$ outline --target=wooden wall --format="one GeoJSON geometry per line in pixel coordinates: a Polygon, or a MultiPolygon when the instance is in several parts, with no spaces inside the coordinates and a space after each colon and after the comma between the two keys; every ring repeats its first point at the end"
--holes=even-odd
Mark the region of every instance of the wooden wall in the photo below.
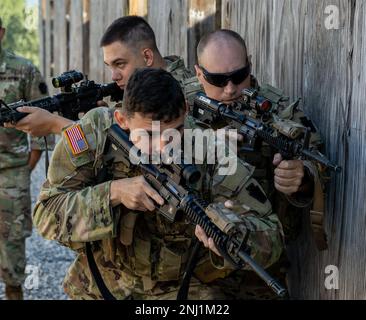
{"type": "MultiPolygon", "coordinates": [[[[366,211],[363,199],[365,194],[366,162],[365,139],[366,115],[364,111],[366,96],[365,84],[366,80],[366,3],[362,0],[172,0],[56,0],[40,0],[41,54],[44,74],[49,77],[71,68],[77,68],[89,74],[90,78],[106,82],[110,81],[108,72],[104,69],[99,40],[107,25],[117,17],[127,14],[138,14],[146,17],[156,33],[158,45],[163,55],[176,54],[183,56],[191,68],[195,62],[195,47],[202,34],[220,27],[232,29],[240,33],[246,40],[249,52],[252,56],[253,72],[261,82],[268,82],[283,89],[291,98],[302,97],[304,110],[314,121],[326,143],[326,153],[334,161],[343,166],[343,173],[332,178],[327,195],[326,227],[329,243],[329,251],[317,252],[307,223],[299,238],[289,249],[291,259],[290,288],[294,297],[306,299],[366,299],[365,267],[366,257],[365,243],[366,211]],[[324,285],[326,265],[336,265],[339,269],[339,290],[327,290],[324,285]],[[325,9],[327,5],[335,5],[339,8],[340,25],[338,30],[327,30],[324,23],[327,16],[325,9]]],[[[309,216],[304,215],[305,223],[309,216]]]]}
{"type": "Polygon", "coordinates": [[[302,97],[304,111],[314,120],[326,143],[327,154],[334,160],[343,166],[343,173],[332,178],[327,195],[326,229],[330,246],[328,251],[318,252],[311,237],[309,228],[304,228],[302,235],[290,248],[291,264],[290,288],[295,297],[313,299],[366,299],[365,264],[366,260],[365,239],[365,229],[366,207],[363,202],[365,191],[365,177],[366,153],[364,148],[365,134],[365,72],[366,48],[365,44],[366,26],[366,2],[357,0],[337,0],[307,1],[301,0],[255,1],[223,0],[222,11],[223,27],[238,31],[246,40],[252,57],[254,72],[261,82],[265,81],[284,89],[292,98],[302,97]],[[339,8],[340,26],[338,30],[328,30],[325,26],[325,9],[327,5],[335,5],[339,8]],[[336,265],[339,269],[339,290],[329,290],[324,287],[326,265],[336,265]]]}
{"type": "Polygon", "coordinates": [[[221,0],[210,0],[206,1],[198,0],[96,0],[39,0],[40,24],[40,46],[41,68],[51,88],[51,78],[66,70],[77,69],[82,71],[95,81],[110,82],[110,73],[104,65],[102,51],[98,44],[102,35],[109,24],[119,17],[130,14],[143,16],[147,19],[155,31],[159,48],[164,56],[174,54],[182,56],[192,68],[196,60],[195,48],[202,34],[220,27],[221,15],[221,0]]]}
{"type": "Polygon", "coordinates": [[[51,88],[51,78],[67,70],[77,69],[87,74],[89,78],[99,82],[110,82],[110,75],[104,65],[103,56],[99,43],[102,35],[106,28],[117,18],[128,14],[128,0],[110,0],[106,1],[96,0],[39,0],[41,36],[40,47],[42,73],[44,74],[51,88]]]}

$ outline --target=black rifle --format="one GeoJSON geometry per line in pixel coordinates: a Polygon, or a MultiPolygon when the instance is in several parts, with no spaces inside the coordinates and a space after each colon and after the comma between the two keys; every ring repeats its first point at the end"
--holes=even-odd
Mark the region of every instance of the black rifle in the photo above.
{"type": "Polygon", "coordinates": [[[317,150],[310,146],[310,140],[311,130],[301,125],[290,120],[281,119],[273,109],[270,101],[258,95],[255,89],[244,89],[242,99],[232,104],[228,105],[207,97],[204,93],[197,93],[194,102],[192,113],[193,117],[202,122],[214,127],[215,124],[223,122],[231,127],[244,137],[244,141],[245,145],[244,150],[251,152],[260,148],[262,142],[264,142],[280,152],[285,159],[291,159],[299,157],[304,157],[308,159],[313,160],[336,172],[341,172],[341,167],[333,163],[317,150]]]}
{"type": "Polygon", "coordinates": [[[0,124],[2,127],[6,121],[14,124],[26,116],[27,113],[17,112],[16,108],[24,106],[32,106],[41,108],[53,112],[58,111],[63,117],[77,121],[80,113],[85,113],[94,108],[98,107],[97,102],[110,95],[112,101],[120,101],[123,97],[123,92],[115,82],[107,84],[97,84],[93,81],[87,80],[80,82],[85,76],[80,72],[73,70],[64,73],[60,76],[52,79],[53,86],[56,88],[61,88],[62,92],[53,96],[43,98],[26,102],[22,100],[14,103],[7,104],[0,99],[0,124]],[[79,81],[80,83],[76,85],[79,81]]]}
{"type": "Polygon", "coordinates": [[[110,146],[117,157],[128,165],[137,165],[142,172],[148,183],[158,192],[165,202],[163,206],[157,207],[158,212],[162,215],[170,222],[181,221],[184,219],[192,224],[201,226],[208,236],[212,238],[221,255],[236,267],[241,269],[246,263],[257,273],[276,294],[282,297],[287,296],[287,291],[257,263],[250,257],[246,242],[248,236],[248,232],[235,227],[227,228],[225,232],[219,228],[222,224],[215,225],[207,214],[207,210],[208,204],[194,193],[189,186],[199,180],[201,175],[195,165],[188,165],[183,163],[179,164],[175,163],[154,165],[155,164],[143,164],[141,151],[136,148],[130,140],[128,133],[123,130],[115,123],[108,131],[108,138],[110,142],[110,146]]]}

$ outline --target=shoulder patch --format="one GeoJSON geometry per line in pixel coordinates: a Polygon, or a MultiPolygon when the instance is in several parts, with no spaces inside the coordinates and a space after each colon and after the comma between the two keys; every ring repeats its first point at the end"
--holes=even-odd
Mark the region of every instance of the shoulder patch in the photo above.
{"type": "Polygon", "coordinates": [[[63,133],[68,143],[69,147],[72,152],[73,155],[76,156],[88,150],[89,148],[88,144],[83,131],[80,125],[81,124],[75,124],[65,130],[63,133]]]}

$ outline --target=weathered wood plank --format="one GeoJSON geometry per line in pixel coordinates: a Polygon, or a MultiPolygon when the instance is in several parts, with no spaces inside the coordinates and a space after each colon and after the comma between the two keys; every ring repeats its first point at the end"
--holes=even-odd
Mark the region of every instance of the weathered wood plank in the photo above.
{"type": "Polygon", "coordinates": [[[272,83],[281,88],[289,95],[292,100],[302,95],[303,91],[303,78],[304,54],[304,39],[306,11],[306,1],[296,0],[278,0],[273,3],[273,13],[271,18],[272,34],[272,57],[273,61],[272,66],[272,83]]]}
{"type": "Polygon", "coordinates": [[[148,13],[148,1],[146,0],[130,0],[129,3],[129,15],[137,15],[146,18],[148,13]]]}
{"type": "Polygon", "coordinates": [[[260,83],[270,83],[274,84],[274,74],[273,70],[274,56],[274,48],[273,22],[274,18],[273,9],[273,4],[272,0],[259,1],[253,0],[247,0],[243,1],[237,0],[222,0],[222,28],[229,29],[237,32],[243,37],[246,42],[249,55],[251,55],[251,59],[253,68],[252,73],[256,75],[260,83]]]}
{"type": "Polygon", "coordinates": [[[52,52],[52,40],[53,36],[51,26],[52,13],[53,11],[51,7],[51,0],[46,0],[45,3],[45,40],[44,44],[45,48],[45,63],[44,76],[49,88],[50,93],[54,92],[53,91],[51,81],[51,77],[53,76],[52,71],[52,67],[53,61],[51,56],[52,52]]]}
{"type": "Polygon", "coordinates": [[[196,48],[200,39],[203,35],[207,33],[215,30],[221,27],[221,0],[210,0],[206,1],[200,0],[189,0],[189,6],[188,27],[189,25],[188,34],[187,61],[188,66],[193,69],[193,67],[196,63],[197,59],[196,54],[196,48]]]}
{"type": "Polygon", "coordinates": [[[90,48],[89,44],[90,36],[90,0],[83,0],[83,41],[82,39],[83,47],[83,70],[85,74],[85,75],[89,75],[89,56],[90,48]]]}
{"type": "Polygon", "coordinates": [[[105,2],[98,0],[90,0],[90,17],[93,17],[90,21],[90,38],[89,46],[90,44],[89,59],[89,78],[97,82],[104,82],[104,67],[103,56],[102,51],[99,45],[100,41],[102,35],[105,30],[105,12],[104,14],[105,6],[105,2]]]}
{"type": "Polygon", "coordinates": [[[188,16],[187,18],[188,10],[188,0],[182,0],[173,1],[165,0],[151,0],[148,4],[148,20],[155,33],[158,47],[163,56],[172,55],[179,55],[187,62],[187,26],[188,16]]]}
{"type": "Polygon", "coordinates": [[[45,0],[39,0],[38,5],[38,17],[39,37],[39,55],[40,67],[40,71],[44,76],[46,67],[45,54],[45,7],[46,5],[45,0]]]}
{"type": "Polygon", "coordinates": [[[107,26],[113,22],[116,19],[120,17],[124,16],[128,14],[128,0],[108,0],[110,1],[106,2],[107,7],[106,16],[107,14],[106,24],[107,26]]]}
{"type": "MultiPolygon", "coordinates": [[[[106,12],[104,23],[104,28],[103,33],[112,22],[118,18],[125,16],[128,14],[128,1],[126,0],[109,0],[106,4],[105,12],[106,12]]],[[[107,67],[104,66],[104,82],[111,82],[111,74],[107,67]]],[[[98,50],[102,50],[101,48],[98,50]]]]}
{"type": "Polygon", "coordinates": [[[83,0],[74,0],[70,2],[70,9],[69,13],[70,17],[70,34],[69,43],[70,47],[69,56],[69,69],[71,70],[75,69],[83,72],[83,0]]]}
{"type": "Polygon", "coordinates": [[[67,26],[68,22],[66,19],[67,12],[68,0],[60,0],[54,2],[54,9],[55,13],[54,20],[54,28],[53,33],[55,41],[53,42],[54,48],[54,74],[58,75],[68,70],[68,41],[67,26]]]}
{"type": "MultiPolygon", "coordinates": [[[[325,289],[324,282],[325,276],[324,272],[327,265],[336,265],[344,277],[346,271],[341,263],[340,258],[344,243],[344,221],[346,213],[346,208],[350,205],[346,190],[348,165],[345,160],[349,153],[343,120],[343,106],[347,106],[347,71],[348,67],[347,56],[347,39],[348,35],[346,19],[349,12],[348,1],[325,1],[317,6],[307,3],[306,12],[304,43],[303,93],[304,103],[304,110],[312,119],[319,129],[325,143],[327,156],[343,166],[343,173],[333,177],[327,193],[326,228],[328,236],[329,250],[324,252],[318,252],[314,246],[309,247],[307,243],[311,234],[303,235],[296,248],[298,253],[304,259],[291,259],[294,266],[290,275],[294,295],[300,298],[321,298],[326,299],[345,298],[341,288],[337,291],[325,289]],[[342,13],[344,29],[331,31],[326,29],[324,25],[325,18],[324,9],[329,4],[336,4],[342,13]],[[299,273],[293,272],[298,269],[299,273]]],[[[356,279],[349,279],[350,284],[356,279]]]]}

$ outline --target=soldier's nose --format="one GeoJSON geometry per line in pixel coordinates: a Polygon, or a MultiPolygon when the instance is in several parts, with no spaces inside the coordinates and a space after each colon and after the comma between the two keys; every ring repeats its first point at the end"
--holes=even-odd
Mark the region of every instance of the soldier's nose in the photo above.
{"type": "Polygon", "coordinates": [[[121,74],[117,71],[113,70],[112,71],[112,80],[115,81],[121,80],[122,78],[121,74]]]}
{"type": "Polygon", "coordinates": [[[232,81],[229,81],[225,87],[224,88],[224,93],[229,96],[233,96],[235,94],[237,86],[232,83],[232,81]]]}

